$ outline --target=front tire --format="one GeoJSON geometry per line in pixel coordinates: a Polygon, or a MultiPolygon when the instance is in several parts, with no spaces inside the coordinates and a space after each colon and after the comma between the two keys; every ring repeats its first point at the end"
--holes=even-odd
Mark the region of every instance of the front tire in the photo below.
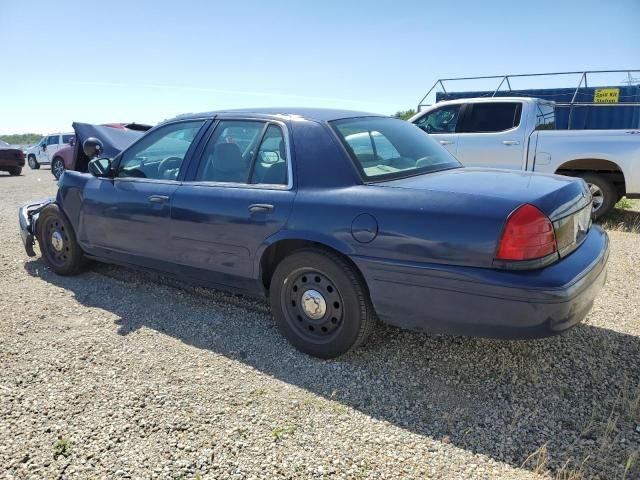
{"type": "Polygon", "coordinates": [[[51,171],[56,180],[59,180],[61,176],[65,169],[64,163],[63,159],[59,157],[55,157],[52,162],[51,165],[51,171]]]}
{"type": "Polygon", "coordinates": [[[22,168],[20,167],[13,167],[8,170],[8,171],[11,176],[18,176],[21,174],[22,170],[22,168]]]}
{"type": "Polygon", "coordinates": [[[304,249],[295,252],[283,259],[276,268],[271,280],[270,295],[270,303],[274,317],[282,333],[298,350],[313,356],[327,359],[337,357],[355,349],[366,340],[374,328],[376,317],[363,281],[358,271],[342,257],[331,252],[317,249],[304,249]]]}
{"type": "Polygon", "coordinates": [[[41,211],[37,220],[38,230],[37,238],[45,263],[58,275],[67,276],[79,273],[85,263],[84,255],[76,239],[72,226],[57,204],[50,204],[41,211]]]}
{"type": "Polygon", "coordinates": [[[580,173],[576,175],[585,180],[589,187],[593,200],[593,215],[595,220],[599,220],[610,212],[617,201],[618,194],[613,184],[606,178],[600,174],[592,173],[580,173]]]}
{"type": "Polygon", "coordinates": [[[31,169],[36,170],[40,168],[40,164],[36,161],[36,159],[34,155],[29,155],[28,158],[28,164],[31,169]]]}

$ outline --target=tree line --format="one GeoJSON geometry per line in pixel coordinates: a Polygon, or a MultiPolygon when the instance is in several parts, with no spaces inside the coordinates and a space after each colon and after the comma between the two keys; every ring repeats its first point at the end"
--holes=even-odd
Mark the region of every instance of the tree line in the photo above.
{"type": "Polygon", "coordinates": [[[42,138],[42,134],[30,133],[26,133],[24,134],[20,134],[0,135],[0,139],[10,144],[17,145],[28,145],[36,143],[42,138]]]}

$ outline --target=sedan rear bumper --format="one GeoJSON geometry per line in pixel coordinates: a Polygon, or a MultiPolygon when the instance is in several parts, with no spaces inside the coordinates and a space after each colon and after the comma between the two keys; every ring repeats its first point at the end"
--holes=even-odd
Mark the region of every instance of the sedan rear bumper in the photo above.
{"type": "Polygon", "coordinates": [[[390,324],[405,328],[442,334],[516,339],[543,337],[559,333],[581,322],[592,307],[595,298],[605,283],[609,250],[607,234],[598,226],[593,226],[582,245],[575,251],[555,264],[539,270],[521,271],[506,271],[481,268],[382,261],[364,257],[352,257],[365,277],[373,304],[380,319],[390,324]]]}

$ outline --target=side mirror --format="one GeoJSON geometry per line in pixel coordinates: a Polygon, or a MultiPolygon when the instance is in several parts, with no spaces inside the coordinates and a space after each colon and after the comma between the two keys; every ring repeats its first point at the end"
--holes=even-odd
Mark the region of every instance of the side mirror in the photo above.
{"type": "Polygon", "coordinates": [[[84,141],[83,146],[84,153],[86,154],[89,159],[93,159],[100,156],[103,152],[104,148],[102,142],[98,139],[94,137],[89,137],[84,141]]]}
{"type": "Polygon", "coordinates": [[[70,146],[74,146],[76,142],[75,136],[71,136],[69,140],[69,144],[70,146]]]}
{"type": "Polygon", "coordinates": [[[107,158],[100,158],[91,160],[88,164],[88,170],[93,176],[100,177],[104,177],[109,176],[111,168],[111,160],[107,158]]]}

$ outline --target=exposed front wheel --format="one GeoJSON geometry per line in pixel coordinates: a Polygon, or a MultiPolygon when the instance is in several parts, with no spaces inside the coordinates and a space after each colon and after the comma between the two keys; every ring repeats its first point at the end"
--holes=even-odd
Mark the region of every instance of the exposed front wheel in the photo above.
{"type": "Polygon", "coordinates": [[[75,238],[75,234],[66,216],[62,213],[57,204],[51,204],[44,208],[40,213],[37,222],[38,228],[38,232],[37,236],[43,258],[49,267],[57,274],[66,276],[75,274],[79,272],[84,264],[84,256],[82,251],[75,238]]]}
{"type": "Polygon", "coordinates": [[[51,164],[51,171],[56,180],[59,180],[61,176],[65,169],[64,162],[61,157],[58,157],[54,158],[51,164]]]}
{"type": "Polygon", "coordinates": [[[595,219],[597,220],[609,213],[617,201],[618,195],[614,186],[608,179],[601,175],[593,173],[579,173],[578,176],[584,179],[588,186],[593,199],[593,214],[595,219]]]}
{"type": "Polygon", "coordinates": [[[31,169],[35,170],[40,168],[40,166],[36,159],[34,155],[29,155],[28,158],[28,164],[31,169]]]}
{"type": "Polygon", "coordinates": [[[352,265],[336,254],[317,249],[305,249],[293,253],[278,264],[271,281],[270,300],[272,311],[282,333],[297,349],[310,355],[322,358],[334,358],[353,350],[365,341],[373,329],[376,319],[368,294],[359,274],[352,265]]]}

